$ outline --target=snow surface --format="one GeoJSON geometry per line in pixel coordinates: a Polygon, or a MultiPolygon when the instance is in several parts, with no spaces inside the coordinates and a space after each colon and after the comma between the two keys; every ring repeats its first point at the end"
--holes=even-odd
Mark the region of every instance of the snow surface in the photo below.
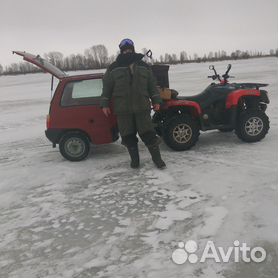
{"type": "MultiPolygon", "coordinates": [[[[130,170],[128,155],[120,142],[103,146],[94,146],[88,159],[77,164],[66,161],[44,136],[45,116],[48,112],[50,96],[50,74],[40,74],[0,77],[0,165],[0,278],[59,277],[207,277],[277,277],[277,179],[278,83],[277,76],[278,70],[276,57],[233,61],[231,74],[236,76],[235,82],[258,82],[267,83],[271,102],[267,110],[271,123],[269,133],[263,141],[251,144],[243,143],[232,133],[221,133],[217,131],[202,133],[198,144],[188,152],[174,152],[163,144],[161,150],[168,167],[163,172],[155,169],[144,146],[140,143],[142,166],[139,170],[130,170]],[[176,265],[171,259],[171,255],[181,241],[185,242],[190,239],[195,240],[199,246],[204,246],[208,240],[213,240],[216,245],[224,247],[233,246],[234,241],[246,242],[250,246],[261,246],[267,250],[267,260],[259,264],[207,262],[203,263],[176,265]]],[[[170,85],[182,95],[197,94],[211,82],[206,77],[210,74],[207,63],[172,66],[170,70],[170,85]]],[[[217,70],[223,73],[228,62],[224,61],[215,63],[217,70]]]]}

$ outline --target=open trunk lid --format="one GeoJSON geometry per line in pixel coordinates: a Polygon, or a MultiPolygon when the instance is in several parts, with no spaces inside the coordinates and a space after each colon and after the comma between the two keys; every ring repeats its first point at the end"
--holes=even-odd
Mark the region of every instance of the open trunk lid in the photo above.
{"type": "Polygon", "coordinates": [[[42,69],[42,70],[51,74],[57,78],[60,79],[67,77],[68,75],[64,72],[49,62],[38,55],[34,55],[23,51],[13,51],[13,54],[15,54],[19,55],[23,57],[23,60],[27,61],[37,66],[42,69]]]}

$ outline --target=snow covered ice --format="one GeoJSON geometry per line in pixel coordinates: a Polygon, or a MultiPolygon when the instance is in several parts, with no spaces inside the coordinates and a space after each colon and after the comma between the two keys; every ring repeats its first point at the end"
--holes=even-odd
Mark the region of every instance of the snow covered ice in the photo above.
{"type": "MultiPolygon", "coordinates": [[[[0,77],[0,166],[0,278],[50,277],[83,277],[210,277],[232,278],[239,277],[277,277],[277,180],[278,82],[277,77],[278,65],[276,57],[236,61],[232,61],[232,74],[237,77],[230,82],[253,82],[270,83],[266,89],[269,93],[270,103],[266,112],[270,119],[270,131],[261,142],[250,144],[240,141],[234,134],[215,131],[202,133],[196,146],[189,151],[175,153],[163,144],[161,148],[168,168],[162,171],[155,169],[144,146],[140,144],[142,167],[138,170],[130,170],[128,154],[120,142],[103,146],[94,146],[87,160],[75,163],[64,160],[57,149],[53,149],[44,134],[46,113],[48,113],[50,97],[50,74],[35,74],[0,77]],[[267,252],[267,259],[262,263],[217,263],[213,261],[193,264],[187,263],[180,265],[174,264],[170,257],[179,243],[192,239],[202,246],[210,239],[218,246],[227,247],[232,245],[234,241],[247,242],[249,246],[262,246],[267,252]]],[[[170,66],[170,85],[182,95],[192,95],[201,92],[211,81],[206,78],[209,72],[207,63],[170,66]]],[[[214,62],[218,72],[225,72],[228,61],[214,62]]]]}

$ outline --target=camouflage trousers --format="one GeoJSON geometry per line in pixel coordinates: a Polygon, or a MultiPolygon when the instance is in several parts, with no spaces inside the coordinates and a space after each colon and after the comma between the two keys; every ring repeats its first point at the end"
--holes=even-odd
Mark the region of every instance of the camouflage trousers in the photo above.
{"type": "Polygon", "coordinates": [[[136,135],[138,133],[140,137],[147,147],[152,147],[150,146],[158,145],[160,141],[155,131],[154,126],[152,122],[151,116],[149,111],[142,111],[144,112],[129,114],[121,115],[117,115],[117,119],[119,131],[122,138],[122,144],[129,148],[134,146],[138,144],[138,139],[136,135]]]}

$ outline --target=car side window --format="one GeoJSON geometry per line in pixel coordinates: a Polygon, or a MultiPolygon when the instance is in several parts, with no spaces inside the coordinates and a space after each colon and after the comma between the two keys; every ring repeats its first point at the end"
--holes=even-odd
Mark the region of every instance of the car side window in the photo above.
{"type": "Polygon", "coordinates": [[[87,79],[89,80],[74,81],[67,83],[64,89],[61,101],[61,105],[64,106],[70,106],[85,105],[96,104],[96,98],[98,98],[101,96],[103,83],[102,84],[102,79],[87,79]]]}

